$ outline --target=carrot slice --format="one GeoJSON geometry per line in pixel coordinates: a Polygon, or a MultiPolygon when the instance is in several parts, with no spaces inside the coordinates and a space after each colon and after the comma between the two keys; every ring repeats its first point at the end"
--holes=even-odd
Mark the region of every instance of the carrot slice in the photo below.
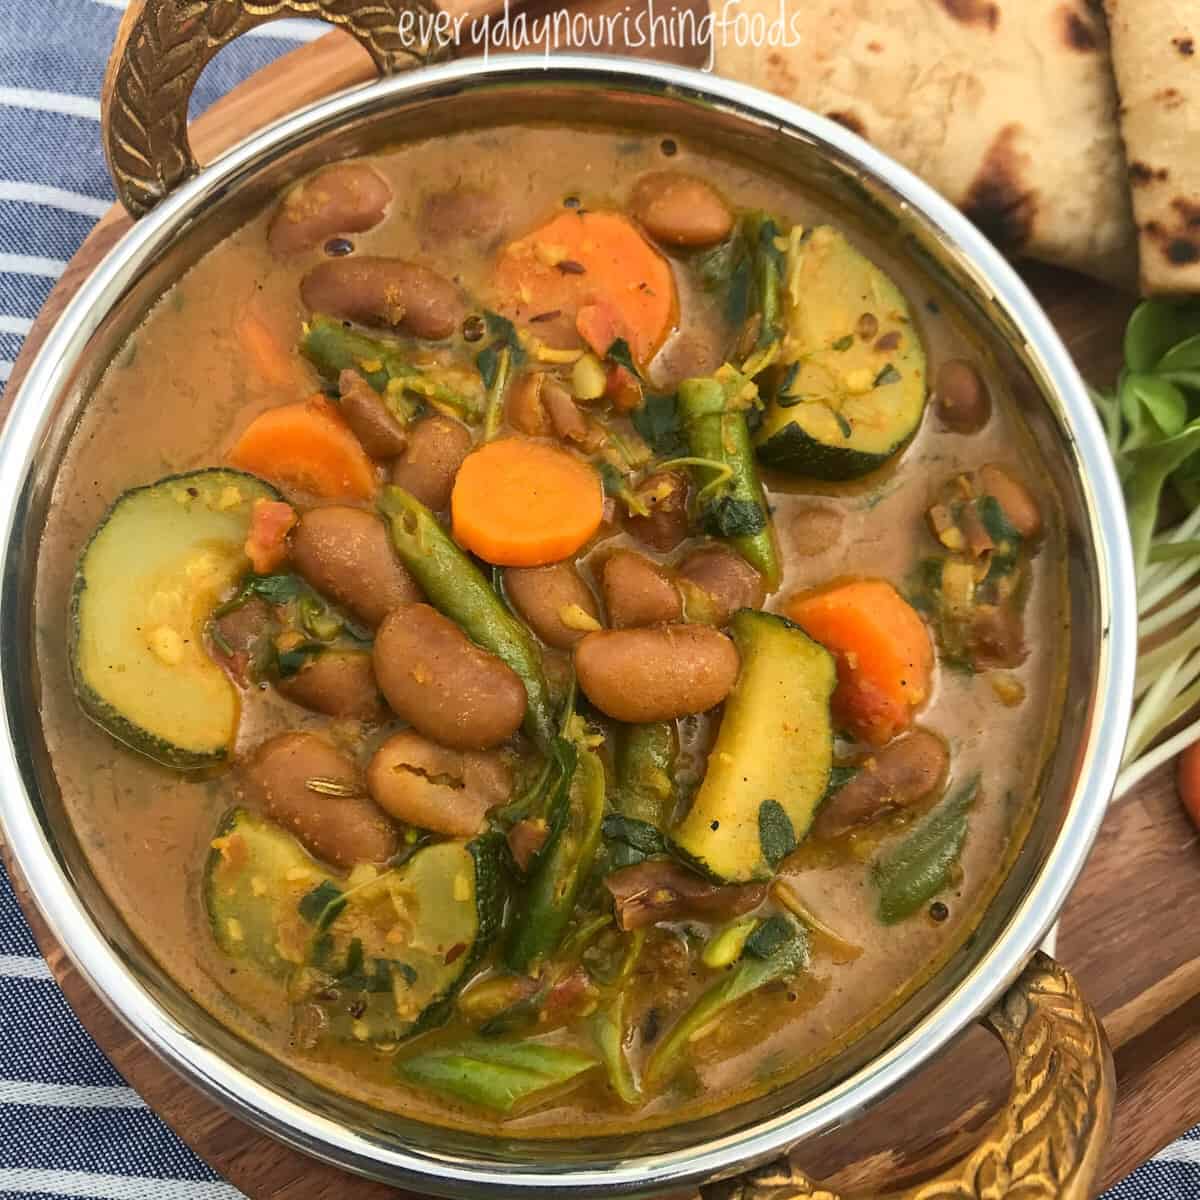
{"type": "Polygon", "coordinates": [[[298,522],[298,514],[292,506],[285,502],[257,498],[252,505],[250,527],[244,547],[254,572],[258,574],[268,574],[278,569],[287,557],[288,551],[287,537],[290,531],[298,522]]]}
{"type": "Polygon", "coordinates": [[[373,463],[329,401],[318,393],[306,400],[271,408],[253,420],[227,455],[233,465],[271,481],[327,499],[372,499],[378,487],[373,463]]]}
{"type": "Polygon", "coordinates": [[[648,243],[630,219],[616,212],[565,212],[505,248],[494,272],[499,304],[519,323],[541,314],[554,313],[572,321],[588,342],[606,339],[604,346],[592,346],[602,355],[617,336],[625,338],[637,363],[648,363],[676,322],[678,309],[675,284],[669,262],[648,243]]]}
{"type": "Polygon", "coordinates": [[[913,711],[928,699],[932,685],[933,649],[929,634],[920,616],[887,581],[877,579],[848,582],[794,598],[784,606],[784,613],[836,656],[839,681],[832,700],[834,714],[851,732],[873,745],[883,745],[911,723],[913,711]]]}
{"type": "Polygon", "coordinates": [[[603,491],[600,477],[590,466],[567,452],[547,444],[516,438],[508,438],[486,444],[468,456],[458,471],[450,499],[454,536],[462,545],[489,563],[508,566],[538,566],[557,562],[575,553],[597,532],[603,516],[603,491]]]}
{"type": "Polygon", "coordinates": [[[242,313],[236,324],[237,337],[243,351],[255,374],[264,382],[274,388],[291,391],[294,395],[304,385],[300,362],[292,356],[290,349],[277,338],[264,320],[248,309],[242,313]]]}

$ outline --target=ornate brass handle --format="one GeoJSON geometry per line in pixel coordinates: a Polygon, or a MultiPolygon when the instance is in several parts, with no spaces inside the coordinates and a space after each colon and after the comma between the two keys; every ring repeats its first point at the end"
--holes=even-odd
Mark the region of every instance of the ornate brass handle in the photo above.
{"type": "Polygon", "coordinates": [[[122,21],[110,59],[102,94],[102,135],[109,168],[122,204],[136,219],[199,169],[188,141],[187,104],[201,71],[220,49],[250,29],[282,17],[319,18],[352,34],[371,56],[381,74],[387,75],[429,60],[432,25],[412,18],[435,11],[431,0],[132,0],[122,21]],[[400,28],[403,15],[411,27],[400,28]]]}
{"type": "MultiPolygon", "coordinates": [[[[1091,1195],[1111,1126],[1115,1093],[1113,1061],[1101,1024],[1068,971],[1040,952],[983,1021],[1007,1049],[1014,1076],[1011,1097],[971,1154],[933,1178],[877,1200],[998,1200],[1018,1196],[1023,1200],[1086,1200],[1091,1195]]],[[[850,1196],[823,1187],[783,1162],[701,1190],[706,1200],[851,1200],[850,1196]]]]}

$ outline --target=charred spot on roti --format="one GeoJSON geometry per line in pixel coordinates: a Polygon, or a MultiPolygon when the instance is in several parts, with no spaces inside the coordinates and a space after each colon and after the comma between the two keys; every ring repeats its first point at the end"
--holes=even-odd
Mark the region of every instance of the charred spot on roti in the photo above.
{"type": "Polygon", "coordinates": [[[1130,161],[1128,171],[1131,184],[1135,186],[1144,186],[1156,182],[1165,182],[1168,178],[1168,169],[1164,167],[1155,169],[1142,161],[1130,161]]]}
{"type": "Polygon", "coordinates": [[[1195,51],[1195,46],[1194,39],[1190,36],[1181,36],[1172,37],[1171,41],[1180,55],[1186,57],[1190,57],[1194,55],[1195,51]]]}
{"type": "Polygon", "coordinates": [[[1148,221],[1141,228],[1142,233],[1159,247],[1165,259],[1174,266],[1187,266],[1200,262],[1200,202],[1183,197],[1175,197],[1170,204],[1177,218],[1169,228],[1157,220],[1148,221]]]}
{"type": "Polygon", "coordinates": [[[980,26],[992,30],[996,29],[999,19],[999,5],[989,0],[939,0],[950,17],[966,25],[980,26]]]}
{"type": "Polygon", "coordinates": [[[1179,89],[1174,87],[1164,87],[1153,94],[1153,100],[1159,104],[1165,109],[1172,110],[1181,106],[1186,99],[1179,89]]]}
{"type": "Polygon", "coordinates": [[[777,51],[773,51],[767,55],[767,78],[764,84],[768,89],[783,95],[790,95],[795,93],[800,80],[790,68],[785,57],[777,51]]]}
{"type": "Polygon", "coordinates": [[[1064,6],[1060,11],[1064,19],[1065,42],[1069,48],[1082,52],[1089,52],[1098,48],[1099,40],[1096,29],[1073,8],[1064,6]]]}
{"type": "Polygon", "coordinates": [[[1029,156],[1018,149],[1017,141],[1023,131],[1022,126],[1014,122],[1003,127],[992,142],[962,206],[965,213],[998,245],[1007,250],[1018,250],[1030,241],[1037,211],[1037,194],[1025,181],[1025,173],[1029,165],[1029,156]]]}
{"type": "Polygon", "coordinates": [[[1194,242],[1186,238],[1177,237],[1170,240],[1166,249],[1166,256],[1170,262],[1176,265],[1187,265],[1200,261],[1200,247],[1194,242]]]}
{"type": "Polygon", "coordinates": [[[861,119],[854,112],[843,111],[827,111],[825,116],[860,136],[866,136],[866,129],[861,119]]]}

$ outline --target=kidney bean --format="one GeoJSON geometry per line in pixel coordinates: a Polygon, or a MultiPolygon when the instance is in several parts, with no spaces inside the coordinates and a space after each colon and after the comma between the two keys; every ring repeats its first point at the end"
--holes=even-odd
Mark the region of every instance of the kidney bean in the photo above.
{"type": "Polygon", "coordinates": [[[681,331],[669,339],[656,357],[652,369],[653,379],[658,388],[665,392],[675,391],[684,379],[712,375],[721,364],[722,358],[719,345],[714,345],[713,339],[693,332],[681,331]]]}
{"type": "Polygon", "coordinates": [[[299,573],[320,592],[346,608],[356,617],[371,627],[377,626],[391,609],[420,600],[423,593],[395,554],[384,523],[376,516],[363,510],[344,506],[325,506],[308,511],[302,516],[292,538],[292,561],[299,573]]]}
{"type": "Polygon", "coordinates": [[[541,392],[546,376],[544,372],[533,371],[525,373],[518,377],[509,388],[505,403],[506,415],[509,424],[522,433],[536,437],[549,437],[553,432],[549,417],[541,397],[541,392]]]}
{"type": "Polygon", "coordinates": [[[451,336],[467,313],[456,286],[438,273],[422,265],[395,258],[365,256],[327,260],[311,269],[302,279],[300,289],[303,302],[310,310],[368,325],[402,329],[421,338],[436,340],[451,336]]]}
{"type": "Polygon", "coordinates": [[[794,554],[801,557],[809,557],[823,554],[834,546],[840,540],[844,519],[840,511],[829,506],[813,504],[805,506],[793,512],[786,522],[784,536],[786,547],[794,554]]]}
{"type": "Polygon", "coordinates": [[[724,625],[735,611],[741,608],[760,608],[766,595],[761,575],[740,555],[724,546],[712,545],[703,547],[688,555],[679,566],[679,574],[699,587],[706,593],[712,604],[712,621],[718,625],[724,625]]]}
{"type": "Polygon", "coordinates": [[[391,480],[435,512],[443,510],[448,506],[457,471],[472,448],[472,435],[464,425],[450,417],[436,413],[417,422],[409,432],[407,445],[402,455],[392,462],[391,480]]]}
{"type": "Polygon", "coordinates": [[[377,632],[373,653],[375,673],[384,694],[394,711],[421,733],[439,743],[459,750],[483,750],[499,745],[517,731],[525,715],[527,695],[521,679],[503,660],[473,644],[458,626],[429,605],[415,604],[391,611],[377,632]]]}
{"type": "Polygon", "coordinates": [[[383,719],[384,709],[372,666],[370,653],[365,651],[328,650],[310,659],[295,675],[279,679],[276,685],[278,691],[288,699],[306,708],[332,717],[373,722],[383,719]]]}
{"type": "Polygon", "coordinates": [[[391,459],[400,454],[405,447],[407,439],[406,431],[393,415],[377,392],[357,371],[348,369],[342,371],[339,377],[339,411],[368,454],[376,459],[391,459]]]}
{"type": "Polygon", "coordinates": [[[863,763],[859,772],[822,807],[814,823],[814,833],[821,838],[835,837],[858,825],[867,823],[888,809],[915,805],[929,796],[942,785],[949,765],[949,754],[942,739],[925,730],[915,729],[872,755],[863,763]]]}
{"type": "Polygon", "coordinates": [[[507,219],[505,207],[494,189],[486,190],[478,187],[461,185],[426,194],[422,202],[419,220],[422,230],[432,245],[458,239],[482,239],[496,236],[502,231],[507,219]]]}
{"type": "Polygon", "coordinates": [[[612,718],[633,724],[660,721],[709,710],[728,696],[736,680],[740,660],[731,640],[709,626],[677,624],[658,627],[595,632],[586,636],[575,649],[575,664],[580,687],[595,706],[612,718]]]}
{"type": "Polygon", "coordinates": [[[215,657],[242,686],[262,671],[272,655],[271,638],[278,628],[271,606],[260,598],[255,597],[231,611],[215,619],[212,624],[212,649],[215,657]]]}
{"type": "Polygon", "coordinates": [[[941,421],[954,432],[965,434],[975,433],[988,422],[991,412],[991,398],[986,384],[976,367],[966,360],[952,359],[943,363],[938,371],[934,391],[935,408],[941,421]]]}
{"type": "Polygon", "coordinates": [[[1036,538],[1042,531],[1042,518],[1036,501],[1025,484],[1004,468],[994,464],[988,464],[981,468],[978,474],[978,482],[983,491],[996,499],[1012,526],[1024,537],[1029,539],[1036,538]]]}
{"type": "Polygon", "coordinates": [[[382,220],[392,197],[389,184],[367,163],[351,161],[332,165],[316,172],[288,192],[281,201],[271,222],[267,235],[268,245],[275,254],[284,255],[314,248],[333,235],[370,230],[382,220]]]}
{"type": "Polygon", "coordinates": [[[541,400],[550,422],[554,435],[561,440],[571,442],[590,452],[597,450],[602,438],[581,411],[571,393],[554,378],[546,377],[541,388],[541,400]]]}
{"type": "Polygon", "coordinates": [[[697,247],[713,245],[725,239],[733,228],[733,212],[713,187],[702,179],[675,171],[657,171],[641,177],[634,187],[630,201],[630,211],[652,237],[661,242],[676,246],[697,247]]]}
{"type": "Polygon", "coordinates": [[[363,862],[379,863],[391,857],[399,847],[397,827],[365,795],[333,796],[313,790],[308,783],[315,778],[357,788],[362,786],[355,764],[323,738],[311,733],[294,732],[277,736],[260,745],[242,769],[242,784],[248,798],[282,826],[296,835],[315,856],[344,869],[363,862]]]}
{"type": "Polygon", "coordinates": [[[561,649],[570,649],[589,632],[585,622],[590,618],[595,629],[601,625],[599,607],[592,592],[572,561],[566,560],[546,567],[532,568],[506,568],[503,573],[505,596],[537,636],[548,645],[561,649]]]}
{"type": "Polygon", "coordinates": [[[604,560],[600,570],[600,582],[610,625],[616,628],[644,626],[680,620],[682,616],[682,598],[674,581],[655,563],[634,551],[616,550],[604,560]]]}
{"type": "Polygon", "coordinates": [[[766,884],[720,885],[705,879],[669,860],[649,860],[616,870],[605,878],[604,883],[613,898],[618,927],[628,932],[662,921],[697,919],[719,923],[756,908],[766,898],[766,884]]]}
{"type": "Polygon", "coordinates": [[[647,516],[632,514],[627,517],[625,524],[629,532],[640,541],[663,554],[673,549],[687,537],[689,530],[687,478],[681,473],[672,471],[659,471],[645,478],[635,490],[635,495],[649,511],[647,516]]]}
{"type": "Polygon", "coordinates": [[[496,752],[456,751],[441,746],[408,729],[392,736],[380,745],[367,768],[367,781],[371,796],[379,806],[393,818],[412,826],[453,837],[471,837],[482,831],[487,811],[508,799],[512,784],[511,773],[504,759],[496,752]]]}

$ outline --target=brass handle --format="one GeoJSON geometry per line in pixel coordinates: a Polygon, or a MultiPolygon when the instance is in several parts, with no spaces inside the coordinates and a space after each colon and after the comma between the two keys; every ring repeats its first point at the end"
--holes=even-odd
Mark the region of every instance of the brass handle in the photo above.
{"type": "MultiPolygon", "coordinates": [[[[1011,1196],[1026,1200],[1087,1200],[1091,1195],[1111,1126],[1115,1094],[1113,1060],[1102,1026],[1069,973],[1040,951],[983,1022],[1005,1045],[1013,1071],[1013,1088],[1008,1102],[970,1155],[929,1180],[877,1198],[881,1200],[1001,1200],[1011,1196]]],[[[736,1179],[701,1189],[705,1200],[852,1200],[850,1195],[830,1190],[782,1162],[760,1168],[736,1179]]]]}
{"type": "Polygon", "coordinates": [[[177,185],[200,170],[187,138],[187,110],[190,96],[203,68],[221,48],[254,27],[284,17],[321,19],[353,35],[366,50],[383,76],[429,60],[433,25],[413,18],[436,12],[431,0],[132,0],[120,25],[102,89],[102,137],[109,168],[121,202],[134,218],[145,214],[177,185]],[[402,14],[410,24],[401,33],[402,14]]]}

